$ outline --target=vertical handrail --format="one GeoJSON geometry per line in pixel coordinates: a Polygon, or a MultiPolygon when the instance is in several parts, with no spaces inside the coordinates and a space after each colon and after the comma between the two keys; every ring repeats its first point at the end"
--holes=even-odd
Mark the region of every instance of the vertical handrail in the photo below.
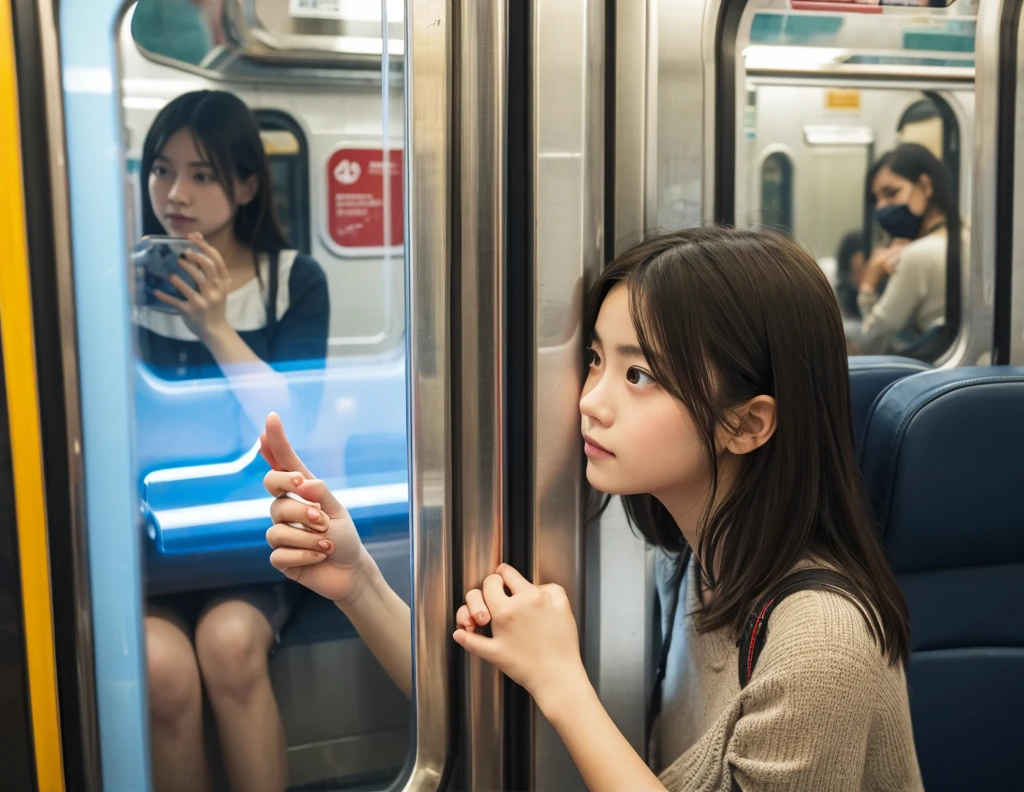
{"type": "MultiPolygon", "coordinates": [[[[502,561],[505,513],[505,333],[505,192],[507,73],[506,59],[507,0],[461,0],[458,41],[459,95],[459,285],[461,322],[458,338],[458,446],[461,460],[459,513],[462,530],[462,580],[465,588],[477,586],[502,561]]],[[[503,677],[494,666],[468,654],[464,665],[466,789],[502,790],[505,783],[505,770],[503,677]]]]}

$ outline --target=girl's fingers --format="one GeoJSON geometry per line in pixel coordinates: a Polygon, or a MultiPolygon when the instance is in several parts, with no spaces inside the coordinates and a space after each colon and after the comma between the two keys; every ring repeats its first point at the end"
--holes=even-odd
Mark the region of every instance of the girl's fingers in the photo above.
{"type": "Polygon", "coordinates": [[[472,632],[475,630],[476,625],[467,606],[463,604],[456,613],[456,622],[459,627],[467,631],[472,632]]]}
{"type": "Polygon", "coordinates": [[[189,238],[202,249],[214,266],[214,270],[217,275],[222,278],[228,278],[229,276],[226,265],[218,250],[205,240],[201,233],[194,232],[189,238]]]}
{"type": "Polygon", "coordinates": [[[278,498],[271,504],[270,517],[275,524],[284,524],[289,525],[298,530],[305,530],[310,529],[317,532],[326,531],[329,525],[329,519],[317,506],[307,506],[287,498],[278,498]]]}
{"type": "Polygon", "coordinates": [[[264,485],[266,489],[273,497],[278,498],[286,497],[290,493],[297,494],[297,490],[307,481],[306,477],[297,472],[278,470],[271,470],[264,476],[264,485]]]}
{"type": "Polygon", "coordinates": [[[490,621],[490,614],[485,603],[482,592],[478,589],[474,589],[467,592],[464,607],[468,609],[468,613],[475,624],[484,625],[490,621]]]}
{"type": "Polygon", "coordinates": [[[197,300],[201,297],[200,293],[187,284],[181,277],[176,274],[172,274],[169,279],[172,283],[182,294],[186,299],[186,301],[193,301],[197,300]]]}
{"type": "Polygon", "coordinates": [[[188,254],[192,251],[186,251],[178,260],[178,266],[194,278],[199,283],[207,278],[205,271],[199,266],[188,258],[188,254]]]}
{"type": "Polygon", "coordinates": [[[183,309],[187,303],[164,292],[155,289],[152,294],[159,300],[164,303],[172,306],[178,309],[179,311],[183,309]]]}
{"type": "Polygon", "coordinates": [[[461,646],[472,654],[492,663],[499,659],[499,651],[494,639],[463,629],[459,629],[454,632],[453,639],[461,646]]]}
{"type": "Polygon", "coordinates": [[[298,567],[308,566],[318,563],[326,558],[325,552],[293,548],[277,548],[271,553],[270,562],[275,569],[282,572],[298,567]]]}
{"type": "Polygon", "coordinates": [[[192,250],[185,250],[182,259],[179,260],[179,265],[184,267],[195,277],[196,270],[208,281],[213,282],[219,278],[218,270],[216,265],[208,256],[197,253],[192,250]]]}
{"type": "Polygon", "coordinates": [[[295,528],[281,524],[274,524],[266,533],[267,542],[273,549],[284,548],[302,549],[329,554],[334,552],[334,544],[320,534],[312,533],[305,529],[295,528]]]}

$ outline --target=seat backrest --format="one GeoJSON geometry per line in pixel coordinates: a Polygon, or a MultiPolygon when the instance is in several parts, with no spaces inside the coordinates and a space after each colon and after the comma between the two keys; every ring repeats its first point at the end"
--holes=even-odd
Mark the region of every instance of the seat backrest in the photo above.
{"type": "Polygon", "coordinates": [[[859,454],[862,446],[866,420],[872,406],[879,395],[893,383],[907,376],[930,370],[930,366],[918,360],[894,356],[854,356],[849,358],[849,368],[851,395],[851,409],[856,447],[859,454]]]}
{"type": "Polygon", "coordinates": [[[1024,488],[1024,367],[981,367],[925,373],[897,381],[880,396],[868,417],[861,463],[875,516],[910,612],[912,649],[907,674],[917,751],[927,790],[1006,790],[1021,778],[1017,759],[1024,701],[1024,502],[1019,495],[1024,488]]]}

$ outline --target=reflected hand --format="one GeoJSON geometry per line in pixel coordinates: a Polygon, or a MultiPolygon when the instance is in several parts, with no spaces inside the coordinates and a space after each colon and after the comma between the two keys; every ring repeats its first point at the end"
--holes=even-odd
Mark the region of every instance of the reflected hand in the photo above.
{"type": "Polygon", "coordinates": [[[338,603],[349,599],[360,590],[367,571],[373,564],[360,539],[350,515],[322,481],[316,480],[295,453],[287,439],[278,415],[268,416],[266,431],[261,437],[261,452],[274,469],[265,476],[265,488],[276,498],[270,509],[274,525],[267,531],[267,541],[274,549],[270,558],[271,564],[285,575],[321,595],[338,603]],[[288,492],[318,505],[308,506],[289,497],[288,492]],[[289,523],[301,524],[303,528],[295,527],[289,523]]]}
{"type": "Polygon", "coordinates": [[[202,249],[202,254],[187,249],[178,260],[178,265],[194,279],[197,288],[192,288],[178,275],[171,275],[169,279],[185,298],[179,299],[158,290],[153,291],[156,298],[178,310],[189,329],[205,343],[212,335],[231,328],[226,319],[226,301],[231,288],[231,279],[221,254],[198,233],[192,233],[187,238],[202,249]]]}
{"type": "Polygon", "coordinates": [[[544,710],[545,703],[557,697],[559,689],[575,675],[586,676],[580,653],[577,628],[565,590],[556,584],[533,585],[509,565],[503,564],[484,580],[482,589],[469,592],[457,618],[460,628],[454,633],[454,640],[469,652],[491,663],[529,692],[544,710]],[[475,620],[481,613],[480,602],[489,615],[493,638],[485,637],[465,627],[465,617],[472,613],[475,620]],[[506,585],[512,595],[505,594],[506,585]]]}

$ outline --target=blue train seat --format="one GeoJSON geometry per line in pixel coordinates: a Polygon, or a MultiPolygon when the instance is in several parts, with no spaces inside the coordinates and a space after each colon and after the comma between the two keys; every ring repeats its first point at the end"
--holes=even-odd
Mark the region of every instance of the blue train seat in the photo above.
{"type": "Polygon", "coordinates": [[[905,377],[931,369],[929,365],[918,360],[895,356],[854,356],[849,358],[849,370],[851,393],[851,409],[856,447],[859,454],[862,446],[866,422],[872,406],[880,394],[893,383],[905,377]]]}
{"type": "Polygon", "coordinates": [[[1001,790],[1021,777],[1017,757],[1024,699],[1024,528],[1020,490],[1024,482],[1024,367],[980,367],[927,373],[899,380],[883,393],[870,412],[861,463],[875,515],[910,612],[912,649],[907,674],[915,737],[925,788],[935,790],[1001,790]]]}

